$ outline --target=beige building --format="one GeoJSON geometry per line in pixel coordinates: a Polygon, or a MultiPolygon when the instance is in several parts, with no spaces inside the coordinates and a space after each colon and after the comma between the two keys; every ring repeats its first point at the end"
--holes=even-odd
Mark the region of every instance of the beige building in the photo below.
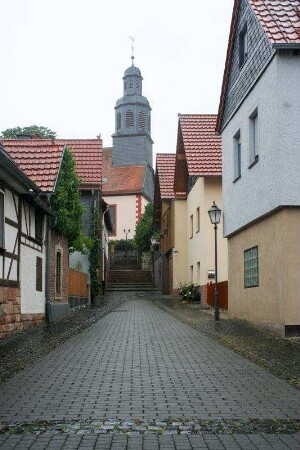
{"type": "MultiPolygon", "coordinates": [[[[158,154],[156,166],[154,208],[156,229],[160,229],[160,252],[155,260],[155,280],[164,293],[178,293],[178,283],[194,282],[200,285],[202,303],[207,302],[207,282],[214,282],[215,269],[214,248],[214,229],[210,222],[208,211],[214,201],[222,209],[222,198],[221,139],[215,134],[216,115],[179,115],[177,150],[176,154],[158,154]]],[[[219,226],[218,245],[218,281],[225,283],[227,288],[227,241],[223,237],[222,221],[219,226]]],[[[222,298],[219,303],[222,307],[222,298]]]]}
{"type": "MultiPolygon", "coordinates": [[[[222,178],[221,155],[221,139],[215,134],[216,115],[180,115],[179,118],[174,187],[175,191],[175,198],[185,199],[186,205],[186,268],[185,273],[182,277],[182,281],[193,282],[200,284],[201,298],[204,304],[207,300],[207,283],[214,282],[215,273],[214,240],[214,228],[209,219],[208,211],[214,201],[222,210],[222,178]]],[[[227,282],[227,240],[223,238],[223,225],[222,220],[218,228],[218,282],[227,282]]],[[[220,298],[220,306],[224,305],[225,299],[220,298]]]]}
{"type": "Polygon", "coordinates": [[[267,326],[286,336],[300,333],[300,175],[300,101],[299,78],[300,68],[299,1],[293,1],[294,7],[288,2],[262,2],[259,8],[254,0],[235,1],[218,116],[217,129],[222,136],[223,171],[224,233],[228,239],[229,255],[229,315],[267,326]],[[272,16],[272,24],[267,20],[272,16]]]}

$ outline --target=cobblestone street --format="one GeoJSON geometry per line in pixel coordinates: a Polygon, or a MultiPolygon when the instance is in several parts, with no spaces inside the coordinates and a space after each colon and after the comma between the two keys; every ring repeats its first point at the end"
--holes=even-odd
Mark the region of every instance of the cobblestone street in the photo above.
{"type": "Polygon", "coordinates": [[[0,392],[1,397],[0,418],[2,425],[0,444],[2,449],[101,449],[246,449],[300,449],[299,424],[300,391],[212,339],[209,335],[193,329],[154,305],[150,293],[115,293],[110,295],[112,300],[118,295],[118,300],[113,311],[102,316],[94,323],[68,339],[2,384],[0,392]]]}

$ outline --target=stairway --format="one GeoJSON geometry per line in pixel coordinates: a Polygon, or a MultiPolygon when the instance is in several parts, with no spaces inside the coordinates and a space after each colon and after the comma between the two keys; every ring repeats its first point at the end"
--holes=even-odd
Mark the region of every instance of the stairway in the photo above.
{"type": "Polygon", "coordinates": [[[119,269],[114,268],[113,270],[109,270],[108,275],[107,291],[156,291],[157,289],[153,286],[152,279],[152,275],[151,271],[142,270],[136,269],[119,269]]]}

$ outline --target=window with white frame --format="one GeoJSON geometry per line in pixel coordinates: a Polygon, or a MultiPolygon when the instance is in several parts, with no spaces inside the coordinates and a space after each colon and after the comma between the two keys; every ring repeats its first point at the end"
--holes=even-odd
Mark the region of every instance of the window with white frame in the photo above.
{"type": "Polygon", "coordinates": [[[251,167],[254,163],[258,161],[259,145],[259,140],[258,119],[258,108],[255,108],[255,109],[249,118],[249,163],[251,167]]]}
{"type": "Polygon", "coordinates": [[[0,190],[0,248],[4,249],[5,238],[4,240],[5,226],[5,219],[4,202],[5,198],[4,195],[4,191],[0,190]]]}
{"type": "Polygon", "coordinates": [[[245,288],[247,288],[254,287],[259,285],[259,281],[258,260],[258,247],[256,246],[251,248],[244,251],[244,284],[245,288]]]}
{"type": "Polygon", "coordinates": [[[197,283],[201,284],[200,281],[201,281],[200,278],[200,262],[197,262],[197,283]]]}
{"type": "Polygon", "coordinates": [[[193,282],[193,265],[191,265],[190,268],[190,281],[193,282]]]}
{"type": "Polygon", "coordinates": [[[235,134],[234,139],[234,181],[235,181],[241,177],[241,153],[242,149],[241,144],[241,135],[240,130],[235,134]]]}

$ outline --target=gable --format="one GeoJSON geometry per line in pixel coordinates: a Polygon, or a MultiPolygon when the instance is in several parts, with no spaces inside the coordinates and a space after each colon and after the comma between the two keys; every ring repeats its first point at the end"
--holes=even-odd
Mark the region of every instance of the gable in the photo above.
{"type": "Polygon", "coordinates": [[[275,52],[272,48],[270,41],[247,0],[236,0],[233,12],[230,35],[221,96],[217,128],[219,132],[226,126],[234,112],[236,111],[265,68],[275,52]],[[241,34],[247,28],[248,52],[248,57],[242,67],[240,67],[239,43],[241,34]]]}

